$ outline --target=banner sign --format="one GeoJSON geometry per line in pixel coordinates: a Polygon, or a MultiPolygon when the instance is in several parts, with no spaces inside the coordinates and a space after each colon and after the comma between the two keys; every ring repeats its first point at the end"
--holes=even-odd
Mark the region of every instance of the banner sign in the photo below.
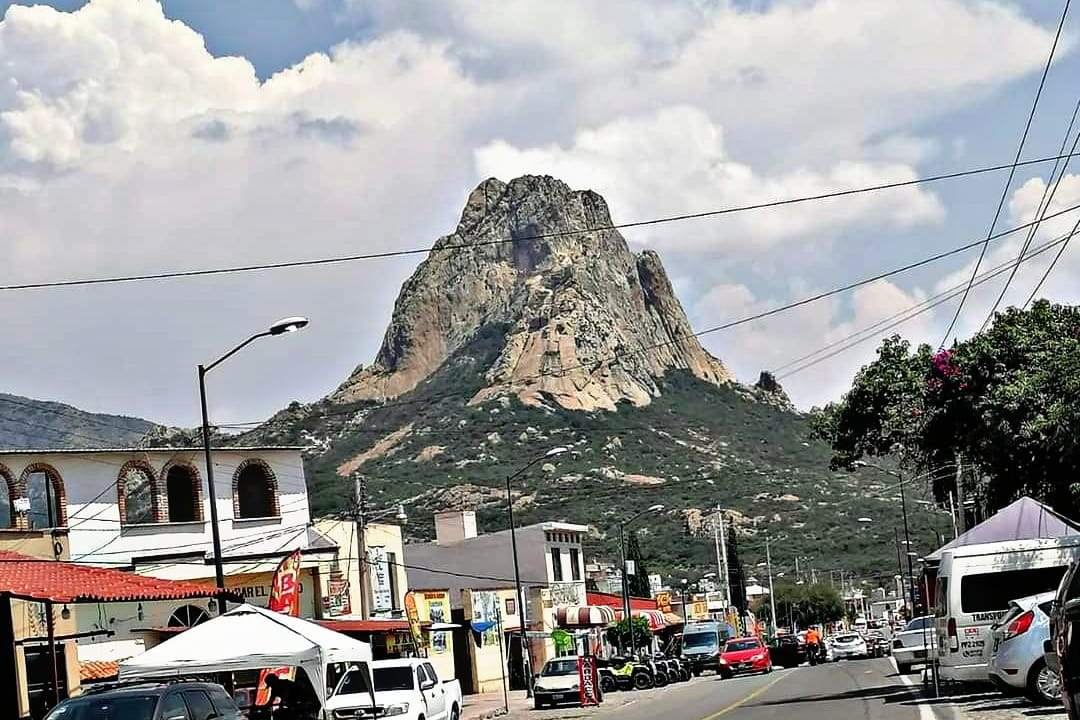
{"type": "Polygon", "coordinates": [[[371,578],[372,592],[372,613],[388,612],[393,610],[393,595],[390,575],[391,569],[389,565],[389,560],[385,547],[375,546],[368,549],[368,565],[371,578]]]}
{"type": "MultiPolygon", "coordinates": [[[[280,562],[274,574],[268,606],[269,610],[298,618],[300,607],[300,589],[299,576],[302,553],[298,550],[280,562]]],[[[292,680],[295,670],[290,667],[261,670],[258,683],[255,705],[266,705],[270,697],[270,691],[265,682],[267,675],[272,672],[279,678],[292,680]]]]}
{"type": "Polygon", "coordinates": [[[408,619],[410,630],[415,646],[418,650],[425,647],[425,638],[421,630],[419,611],[417,605],[416,596],[413,591],[409,591],[405,594],[404,601],[404,607],[406,615],[408,619]]]}
{"type": "Polygon", "coordinates": [[[580,701],[582,707],[596,706],[600,704],[598,689],[597,668],[595,659],[592,655],[578,656],[578,662],[580,701]]]}

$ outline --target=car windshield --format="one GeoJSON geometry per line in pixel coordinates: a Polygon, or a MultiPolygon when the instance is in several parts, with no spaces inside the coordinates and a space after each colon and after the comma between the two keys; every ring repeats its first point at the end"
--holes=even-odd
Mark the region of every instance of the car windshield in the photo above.
{"type": "Polygon", "coordinates": [[[683,647],[684,651],[704,651],[717,649],[719,645],[718,637],[716,633],[710,632],[697,632],[684,635],[683,640],[683,647]]]}
{"type": "MultiPolygon", "coordinates": [[[[340,695],[362,693],[368,693],[367,683],[363,672],[356,670],[350,670],[343,679],[337,692],[340,695]]],[[[387,683],[399,682],[405,679],[396,677],[387,679],[387,683]]],[[[377,670],[372,672],[375,677],[377,686],[379,676],[377,670]]],[[[411,686],[404,688],[376,688],[379,689],[411,689],[411,686]]],[[[412,673],[407,673],[411,679],[412,673]]]]}
{"type": "Polygon", "coordinates": [[[158,699],[156,695],[120,695],[118,696],[94,696],[72,699],[56,707],[46,716],[46,720],[152,720],[158,699]]]}
{"type": "Polygon", "coordinates": [[[759,642],[755,639],[748,639],[744,640],[737,640],[729,641],[725,646],[725,652],[736,652],[756,649],[760,647],[759,642]]]}
{"type": "Polygon", "coordinates": [[[576,658],[570,659],[550,661],[545,665],[541,674],[546,677],[557,676],[564,676],[578,673],[578,667],[576,658]]]}
{"type": "Polygon", "coordinates": [[[372,672],[374,685],[377,692],[383,691],[414,690],[414,674],[412,668],[408,666],[396,666],[392,667],[374,668],[372,672]]]}

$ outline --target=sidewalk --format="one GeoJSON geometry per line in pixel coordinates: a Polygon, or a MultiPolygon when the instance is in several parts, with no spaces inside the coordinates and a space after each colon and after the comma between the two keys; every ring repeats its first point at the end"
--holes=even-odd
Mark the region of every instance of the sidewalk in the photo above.
{"type": "MultiPolygon", "coordinates": [[[[499,692],[467,695],[463,696],[463,704],[461,720],[486,720],[506,714],[503,692],[499,692]]],[[[524,691],[509,691],[509,709],[511,713],[526,710],[531,707],[524,691]]]]}

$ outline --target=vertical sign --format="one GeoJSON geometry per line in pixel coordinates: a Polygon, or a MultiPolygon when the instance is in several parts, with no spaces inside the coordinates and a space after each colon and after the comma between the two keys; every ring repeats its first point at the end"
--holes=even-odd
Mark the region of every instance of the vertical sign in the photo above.
{"type": "Polygon", "coordinates": [[[424,638],[421,630],[419,612],[417,605],[415,593],[409,590],[405,595],[404,600],[404,608],[409,624],[410,630],[415,647],[417,651],[425,647],[424,638]]]}
{"type": "Polygon", "coordinates": [[[592,655],[578,656],[579,687],[580,691],[580,702],[582,707],[596,706],[600,704],[597,688],[597,669],[595,659],[592,655]]]}
{"type": "Polygon", "coordinates": [[[393,608],[393,596],[390,575],[391,571],[385,547],[375,546],[368,549],[368,557],[372,586],[372,612],[376,613],[383,612],[390,612],[393,608]]]}
{"type": "MultiPolygon", "coordinates": [[[[299,576],[302,553],[298,550],[280,562],[274,574],[268,606],[269,610],[297,617],[300,608],[299,576]]],[[[269,689],[265,683],[266,676],[271,672],[280,678],[291,680],[295,671],[289,667],[261,670],[257,686],[256,705],[265,705],[269,700],[269,689]]]]}

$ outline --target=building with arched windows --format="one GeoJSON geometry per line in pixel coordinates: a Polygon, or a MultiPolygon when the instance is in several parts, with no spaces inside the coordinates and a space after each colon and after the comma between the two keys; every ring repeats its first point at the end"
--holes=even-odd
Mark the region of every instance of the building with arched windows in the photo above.
{"type": "MultiPolygon", "coordinates": [[[[0,451],[0,548],[5,534],[14,537],[31,531],[46,532],[73,562],[173,580],[186,580],[214,585],[215,575],[210,502],[216,504],[226,587],[253,604],[267,605],[274,570],[284,556],[301,550],[301,615],[321,618],[325,583],[338,555],[337,545],[312,527],[302,457],[297,447],[228,447],[213,451],[215,494],[210,497],[202,448],[0,451]]],[[[132,603],[117,602],[93,608],[81,608],[78,616],[79,660],[109,662],[133,656],[168,634],[217,614],[213,602],[167,601],[132,603]]]]}

